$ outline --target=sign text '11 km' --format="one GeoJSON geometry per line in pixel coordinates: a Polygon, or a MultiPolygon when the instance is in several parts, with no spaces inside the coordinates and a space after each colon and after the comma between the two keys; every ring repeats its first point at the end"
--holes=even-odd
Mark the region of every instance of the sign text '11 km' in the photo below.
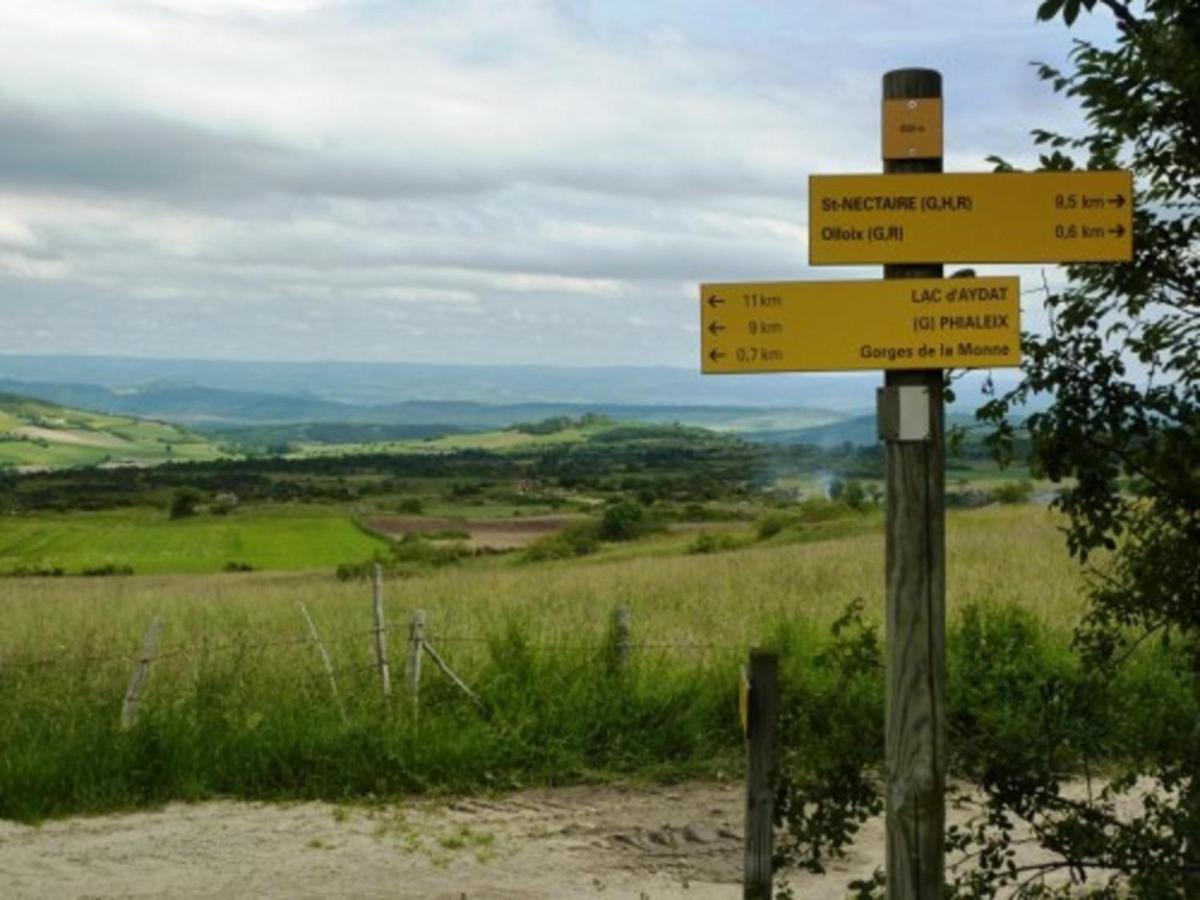
{"type": "Polygon", "coordinates": [[[709,373],[883,369],[995,367],[1019,365],[1020,352],[1018,278],[1011,277],[869,281],[701,284],[702,372],[709,373]]]}
{"type": "Polygon", "coordinates": [[[952,262],[1010,263],[1126,261],[1132,257],[1132,177],[1128,171],[1071,171],[1067,172],[844,175],[811,176],[809,187],[810,263],[814,265],[952,262]]]}

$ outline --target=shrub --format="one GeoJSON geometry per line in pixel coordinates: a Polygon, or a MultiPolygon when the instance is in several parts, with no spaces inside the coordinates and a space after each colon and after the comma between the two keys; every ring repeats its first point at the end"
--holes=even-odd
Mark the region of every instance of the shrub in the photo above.
{"type": "Polygon", "coordinates": [[[692,554],[705,554],[738,549],[743,544],[735,535],[724,532],[701,531],[688,547],[688,552],[692,554]]]}
{"type": "Polygon", "coordinates": [[[121,564],[107,563],[102,565],[83,569],[80,574],[89,577],[120,576],[126,576],[133,575],[134,571],[133,567],[127,564],[121,564]]]}
{"type": "Polygon", "coordinates": [[[634,540],[652,531],[659,529],[661,525],[642,504],[629,500],[622,500],[606,507],[599,526],[599,537],[604,540],[613,541],[627,541],[634,540]]]}
{"type": "Polygon", "coordinates": [[[994,502],[1006,504],[1015,504],[1027,502],[1033,494],[1033,483],[1027,480],[1005,482],[989,491],[989,498],[994,502]]]}
{"type": "Polygon", "coordinates": [[[777,514],[769,514],[761,519],[758,523],[756,530],[758,539],[763,540],[769,539],[782,531],[788,524],[787,520],[784,516],[777,514]]]}
{"type": "Polygon", "coordinates": [[[599,545],[598,528],[595,523],[588,522],[571,525],[557,533],[545,536],[533,542],[526,547],[522,555],[523,560],[533,562],[570,558],[586,555],[595,552],[599,545]]]}
{"type": "Polygon", "coordinates": [[[192,516],[196,513],[196,509],[200,499],[199,493],[191,489],[183,488],[175,492],[169,508],[169,517],[173,520],[192,516]]]}

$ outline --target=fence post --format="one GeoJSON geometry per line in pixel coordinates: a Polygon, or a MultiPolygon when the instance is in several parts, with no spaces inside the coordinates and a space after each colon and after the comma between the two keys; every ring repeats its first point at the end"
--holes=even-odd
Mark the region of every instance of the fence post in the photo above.
{"type": "Polygon", "coordinates": [[[387,698],[391,693],[390,670],[387,656],[386,635],[386,628],[382,594],[382,568],[377,562],[374,567],[373,578],[373,609],[375,628],[375,647],[383,694],[387,698]]]}
{"type": "Polygon", "coordinates": [[[425,632],[426,614],[423,609],[415,609],[410,621],[407,668],[407,684],[415,718],[418,710],[422,651],[425,642],[425,632]]]}
{"type": "Polygon", "coordinates": [[[632,641],[632,609],[627,605],[620,605],[614,610],[613,619],[613,664],[616,672],[622,673],[628,670],[630,660],[632,641]]]}
{"type": "Polygon", "coordinates": [[[155,655],[163,623],[160,617],[154,616],[144,634],[140,655],[136,663],[123,700],[120,724],[122,730],[130,730],[136,722],[138,707],[143,688],[149,673],[150,665],[155,655]]]}
{"type": "Polygon", "coordinates": [[[332,662],[329,654],[319,635],[314,622],[308,612],[303,602],[297,602],[298,607],[307,624],[311,637],[317,648],[322,659],[329,681],[333,698],[339,710],[342,720],[346,721],[346,712],[338,691],[332,662]]]}
{"type": "Polygon", "coordinates": [[[747,729],[747,780],[744,861],[744,900],[771,900],[773,889],[773,804],[775,752],[778,706],[778,688],[777,683],[778,657],[774,653],[753,649],[750,654],[747,729]]]}

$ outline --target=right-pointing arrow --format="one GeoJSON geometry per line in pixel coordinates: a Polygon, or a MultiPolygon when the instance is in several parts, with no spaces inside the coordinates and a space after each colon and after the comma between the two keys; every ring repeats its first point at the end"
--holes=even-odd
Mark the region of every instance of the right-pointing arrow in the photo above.
{"type": "Polygon", "coordinates": [[[1117,194],[1110,198],[1107,198],[1107,202],[1114,205],[1121,209],[1127,201],[1124,195],[1117,194]]]}
{"type": "Polygon", "coordinates": [[[1118,237],[1121,237],[1125,234],[1126,230],[1123,225],[1119,224],[1115,228],[1109,229],[1109,234],[1114,234],[1118,237]]]}

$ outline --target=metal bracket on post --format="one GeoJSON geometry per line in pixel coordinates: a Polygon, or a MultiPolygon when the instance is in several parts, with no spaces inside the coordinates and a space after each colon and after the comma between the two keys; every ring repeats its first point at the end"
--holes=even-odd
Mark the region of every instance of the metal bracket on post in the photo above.
{"type": "Polygon", "coordinates": [[[877,389],[877,426],[879,439],[888,442],[917,442],[928,441],[932,439],[931,404],[928,388],[923,386],[885,386],[877,389]]]}

